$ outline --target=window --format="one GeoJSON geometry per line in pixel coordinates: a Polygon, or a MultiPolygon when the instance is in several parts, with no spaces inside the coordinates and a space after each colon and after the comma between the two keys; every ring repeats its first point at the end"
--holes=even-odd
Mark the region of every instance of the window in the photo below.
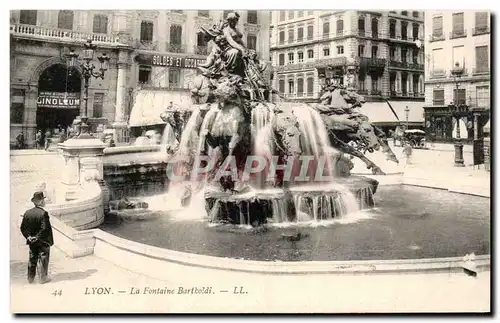
{"type": "Polygon", "coordinates": [[[182,26],[178,25],[171,25],[170,28],[170,44],[175,45],[181,45],[182,43],[182,26]]]}
{"type": "Polygon", "coordinates": [[[372,38],[378,38],[378,19],[376,18],[372,18],[372,38]]]}
{"type": "Polygon", "coordinates": [[[108,23],[108,17],[105,15],[94,15],[93,20],[93,32],[96,33],[100,33],[105,34],[107,33],[108,23]]]}
{"type": "Polygon", "coordinates": [[[337,54],[344,54],[344,46],[337,46],[337,54]]]}
{"type": "Polygon", "coordinates": [[[180,69],[174,68],[169,68],[168,74],[169,80],[169,87],[174,88],[180,88],[180,69]]]}
{"type": "Polygon", "coordinates": [[[407,11],[403,11],[402,10],[401,15],[406,16],[408,16],[408,12],[407,11]]]}
{"type": "Polygon", "coordinates": [[[372,46],[371,51],[371,57],[373,58],[377,58],[378,50],[378,46],[372,46]]]}
{"type": "Polygon", "coordinates": [[[72,30],[73,28],[73,11],[69,10],[60,10],[58,14],[58,28],[63,29],[72,30]]]}
{"type": "Polygon", "coordinates": [[[442,73],[444,72],[445,68],[446,67],[450,65],[446,65],[446,61],[443,49],[441,48],[437,48],[439,49],[433,49],[432,54],[432,61],[433,71],[435,74],[442,73]]]}
{"type": "Polygon", "coordinates": [[[489,86],[480,86],[476,87],[476,93],[477,107],[480,108],[489,108],[490,104],[489,86]]]}
{"type": "Polygon", "coordinates": [[[326,47],[324,48],[323,49],[323,56],[329,56],[330,54],[330,48],[326,47]]]}
{"type": "Polygon", "coordinates": [[[364,55],[364,45],[358,45],[358,55],[359,57],[363,57],[364,55]]]}
{"type": "Polygon", "coordinates": [[[304,82],[303,78],[299,78],[297,81],[297,92],[298,96],[303,96],[304,92],[304,82]]]}
{"type": "Polygon", "coordinates": [[[391,47],[389,51],[390,59],[391,60],[395,60],[396,49],[393,47],[391,47]]]}
{"type": "Polygon", "coordinates": [[[280,44],[283,44],[285,40],[285,31],[280,31],[279,34],[279,40],[280,44]]]}
{"type": "Polygon", "coordinates": [[[412,14],[413,17],[418,18],[419,16],[419,12],[417,11],[413,11],[412,14]]]}
{"type": "Polygon", "coordinates": [[[249,35],[251,34],[247,35],[247,48],[252,50],[256,50],[257,48],[257,36],[255,35],[249,35]]]}
{"type": "Polygon", "coordinates": [[[323,25],[323,37],[328,37],[330,33],[330,23],[328,22],[324,22],[323,25]]]}
{"type": "Polygon", "coordinates": [[[313,39],[314,27],[313,25],[309,25],[307,28],[307,38],[308,40],[312,40],[313,39]]]}
{"type": "Polygon", "coordinates": [[[414,64],[418,64],[418,60],[419,50],[418,48],[414,48],[412,52],[412,60],[414,64]]]}
{"type": "Polygon", "coordinates": [[[229,13],[233,12],[230,10],[225,10],[223,11],[223,15],[224,21],[226,19],[229,14],[229,13]]]}
{"type": "Polygon", "coordinates": [[[20,89],[13,89],[12,92],[11,96],[10,117],[10,123],[13,124],[18,124],[23,123],[24,111],[24,106],[25,94],[24,90],[20,89]]]}
{"type": "Polygon", "coordinates": [[[413,93],[418,94],[419,92],[419,75],[417,74],[413,74],[413,84],[412,82],[413,88],[413,93]]]}
{"type": "Polygon", "coordinates": [[[419,40],[419,24],[414,23],[412,26],[413,41],[414,40],[415,42],[418,38],[419,40]]]}
{"type": "Polygon", "coordinates": [[[284,11],[280,11],[279,21],[284,21],[286,18],[286,12],[284,11]]]}
{"type": "Polygon", "coordinates": [[[198,16],[205,17],[209,17],[209,10],[198,10],[198,16]]]}
{"type": "Polygon", "coordinates": [[[480,32],[482,31],[486,31],[488,26],[488,12],[476,12],[475,15],[475,29],[480,32]]]}
{"type": "Polygon", "coordinates": [[[294,31],[293,29],[289,29],[288,32],[288,42],[290,43],[294,41],[294,31]]]}
{"type": "Polygon", "coordinates": [[[288,59],[289,63],[293,64],[294,62],[294,53],[288,53],[288,59]]]}
{"type": "Polygon", "coordinates": [[[402,40],[407,40],[408,38],[408,23],[406,22],[401,22],[401,34],[402,40]]]}
{"type": "Polygon", "coordinates": [[[103,109],[104,93],[94,93],[93,104],[93,117],[95,118],[99,118],[103,116],[103,109]]]}
{"type": "Polygon", "coordinates": [[[298,52],[298,61],[299,63],[303,62],[304,58],[304,53],[302,52],[298,52]]]}
{"type": "Polygon", "coordinates": [[[298,11],[298,18],[300,18],[304,16],[304,12],[302,11],[298,11]]]}
{"type": "Polygon", "coordinates": [[[308,52],[308,57],[309,59],[313,59],[314,57],[314,53],[313,49],[309,49],[308,52]]]}
{"type": "Polygon", "coordinates": [[[289,93],[293,93],[295,92],[294,89],[295,91],[294,86],[294,82],[293,80],[289,80],[288,83],[289,86],[288,87],[289,93]]]}
{"type": "Polygon", "coordinates": [[[343,21],[344,20],[340,19],[338,21],[337,19],[336,26],[336,32],[337,36],[339,36],[343,35],[343,21]]]}
{"type": "Polygon", "coordinates": [[[285,65],[285,55],[283,54],[279,54],[279,65],[281,66],[285,65]]]}
{"type": "Polygon", "coordinates": [[[395,93],[396,91],[396,75],[395,73],[391,73],[390,76],[390,87],[391,95],[395,93]]]}
{"type": "Polygon", "coordinates": [[[37,10],[21,10],[20,13],[20,24],[36,25],[37,21],[37,10]]]}
{"type": "Polygon", "coordinates": [[[364,35],[365,29],[365,21],[364,17],[360,17],[359,19],[358,17],[358,30],[359,34],[364,35]]]}
{"type": "Polygon", "coordinates": [[[307,80],[307,94],[308,96],[312,96],[313,94],[314,78],[312,77],[308,77],[307,80]]]}
{"type": "Polygon", "coordinates": [[[281,93],[285,93],[285,80],[281,79],[279,81],[279,92],[281,93]]]}
{"type": "Polygon", "coordinates": [[[466,104],[466,90],[464,89],[458,89],[458,97],[457,95],[457,91],[456,87],[453,91],[453,99],[455,104],[461,105],[466,104]]]}
{"type": "Polygon", "coordinates": [[[436,106],[441,106],[445,105],[444,98],[444,89],[434,89],[433,92],[433,105],[436,106]]]}
{"type": "Polygon", "coordinates": [[[489,56],[488,50],[488,46],[478,46],[475,48],[476,62],[476,72],[488,72],[489,70],[489,59],[488,54],[489,56]]]}
{"type": "Polygon", "coordinates": [[[433,30],[432,35],[435,37],[441,37],[443,34],[443,17],[441,16],[437,17],[434,17],[433,20],[433,26],[432,24],[433,30]]]}
{"type": "Polygon", "coordinates": [[[257,24],[258,22],[258,14],[256,10],[249,10],[247,13],[247,23],[252,24],[257,24]]]}
{"type": "Polygon", "coordinates": [[[463,12],[461,13],[455,13],[452,15],[453,31],[452,30],[453,36],[459,36],[464,34],[464,14],[463,12]]]}
{"type": "Polygon", "coordinates": [[[389,34],[390,38],[396,38],[396,21],[394,20],[390,20],[389,27],[389,34]]]}
{"type": "Polygon", "coordinates": [[[142,66],[139,66],[139,73],[138,77],[140,85],[141,84],[149,84],[151,79],[151,68],[152,67],[140,65],[142,66]]]}
{"type": "Polygon", "coordinates": [[[207,42],[205,36],[202,32],[198,32],[200,33],[197,33],[197,46],[200,47],[205,47],[207,46],[207,42]]]}
{"type": "Polygon", "coordinates": [[[151,42],[153,39],[153,22],[147,21],[142,21],[141,23],[140,38],[141,42],[151,42]]]}
{"type": "Polygon", "coordinates": [[[289,11],[288,14],[288,18],[289,20],[294,19],[294,11],[289,11]]]}
{"type": "Polygon", "coordinates": [[[401,88],[403,96],[406,96],[408,92],[408,75],[407,73],[403,73],[401,76],[401,88]]]}
{"type": "Polygon", "coordinates": [[[460,45],[462,46],[454,46],[452,49],[452,68],[454,67],[456,62],[458,62],[461,66],[462,67],[464,67],[463,64],[465,61],[465,49],[464,45],[460,45]]]}
{"type": "Polygon", "coordinates": [[[407,50],[406,48],[402,48],[401,51],[401,61],[404,63],[408,62],[407,61],[407,50]]]}
{"type": "Polygon", "coordinates": [[[371,81],[372,83],[371,91],[373,92],[377,92],[378,90],[378,77],[376,75],[372,75],[371,81]]]}
{"type": "Polygon", "coordinates": [[[304,34],[304,30],[303,27],[299,27],[298,30],[298,35],[297,40],[299,41],[303,41],[304,34]]]}

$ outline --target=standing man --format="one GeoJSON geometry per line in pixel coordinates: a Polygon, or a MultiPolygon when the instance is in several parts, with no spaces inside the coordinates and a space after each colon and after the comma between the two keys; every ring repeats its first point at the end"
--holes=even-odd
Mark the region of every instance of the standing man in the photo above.
{"type": "Polygon", "coordinates": [[[51,129],[47,129],[45,133],[45,147],[44,147],[46,151],[49,149],[50,141],[51,139],[50,138],[52,134],[50,130],[51,129]]]}
{"type": "Polygon", "coordinates": [[[34,203],[35,207],[25,212],[21,225],[21,232],[26,239],[26,243],[29,247],[28,280],[29,284],[33,283],[36,275],[37,263],[40,259],[41,265],[39,268],[40,283],[44,284],[50,281],[48,277],[48,271],[50,248],[53,244],[53,234],[48,212],[43,209],[45,205],[45,197],[42,191],[35,192],[31,201],[34,203]]]}

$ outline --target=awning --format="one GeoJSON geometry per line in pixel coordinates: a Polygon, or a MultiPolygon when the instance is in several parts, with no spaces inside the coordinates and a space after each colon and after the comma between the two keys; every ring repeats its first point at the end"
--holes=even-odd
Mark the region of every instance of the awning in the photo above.
{"type": "Polygon", "coordinates": [[[401,122],[406,123],[406,107],[409,107],[408,123],[420,123],[424,122],[424,111],[423,107],[425,103],[424,102],[404,101],[389,101],[389,105],[386,100],[381,102],[365,102],[360,109],[360,112],[366,115],[370,120],[372,122],[376,124],[393,124],[401,122]],[[392,112],[390,106],[393,108],[396,115],[392,112]]]}
{"type": "Polygon", "coordinates": [[[192,103],[191,94],[187,91],[161,90],[149,89],[142,89],[137,92],[134,104],[132,108],[129,123],[129,127],[136,127],[160,124],[166,123],[160,118],[161,113],[165,111],[171,101],[175,107],[175,105],[186,107],[191,107],[192,103]]]}

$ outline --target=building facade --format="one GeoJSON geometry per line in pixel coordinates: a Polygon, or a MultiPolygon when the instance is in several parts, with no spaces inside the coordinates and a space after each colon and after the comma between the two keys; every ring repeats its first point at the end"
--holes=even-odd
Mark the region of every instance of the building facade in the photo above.
{"type": "MultiPolygon", "coordinates": [[[[152,88],[162,91],[187,91],[196,73],[197,64],[204,61],[212,48],[198,32],[200,27],[210,27],[218,21],[223,19],[233,10],[219,11],[197,10],[186,11],[173,10],[12,10],[10,16],[11,53],[10,57],[11,69],[11,143],[21,131],[29,146],[33,145],[36,131],[68,126],[83,110],[83,82],[80,68],[68,69],[67,54],[72,50],[81,56],[84,43],[90,38],[97,47],[96,56],[105,52],[110,57],[109,68],[103,79],[90,78],[87,116],[95,118],[105,118],[110,125],[117,130],[117,137],[126,128],[135,94],[139,89],[152,88]]],[[[250,11],[240,11],[239,28],[248,47],[257,51],[264,60],[269,59],[269,11],[250,11]]],[[[96,58],[93,64],[98,65],[96,58]]]]}
{"type": "Polygon", "coordinates": [[[425,23],[427,34],[425,39],[426,65],[425,117],[427,137],[435,141],[450,141],[457,137],[455,108],[456,104],[461,107],[460,124],[460,138],[469,141],[482,136],[482,127],[488,120],[490,105],[490,54],[491,50],[490,39],[490,11],[426,11],[425,23]],[[453,76],[452,70],[457,68],[463,71],[459,78],[453,76]]]}
{"type": "Polygon", "coordinates": [[[338,78],[342,84],[352,82],[359,92],[364,95],[368,102],[362,108],[376,123],[394,126],[400,117],[404,120],[406,106],[411,106],[410,121],[420,126],[423,122],[424,80],[424,49],[417,46],[418,40],[423,41],[424,31],[424,13],[420,11],[393,11],[387,12],[346,10],[348,11],[272,11],[271,38],[271,58],[274,68],[273,85],[288,98],[313,102],[319,99],[321,78],[338,78]],[[392,100],[391,105],[396,111],[397,117],[390,112],[385,100],[392,100]]]}

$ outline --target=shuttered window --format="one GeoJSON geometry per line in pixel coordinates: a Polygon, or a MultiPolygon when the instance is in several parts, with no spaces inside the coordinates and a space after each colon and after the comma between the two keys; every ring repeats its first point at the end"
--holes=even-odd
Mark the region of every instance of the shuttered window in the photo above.
{"type": "Polygon", "coordinates": [[[476,57],[476,71],[479,72],[486,72],[489,70],[488,66],[489,61],[488,56],[489,55],[488,50],[488,46],[477,46],[475,51],[476,57]]]}
{"type": "Polygon", "coordinates": [[[285,31],[280,31],[279,34],[279,41],[280,43],[284,43],[285,39],[285,31]]]}
{"type": "Polygon", "coordinates": [[[464,13],[454,13],[452,17],[453,29],[453,35],[462,35],[464,31],[464,13]]]}
{"type": "Polygon", "coordinates": [[[453,94],[454,95],[453,100],[454,100],[453,103],[461,105],[466,104],[466,90],[464,89],[458,89],[458,98],[457,96],[457,89],[454,89],[453,94]],[[457,100],[458,99],[458,102],[457,100]]]}
{"type": "Polygon", "coordinates": [[[285,64],[285,55],[283,54],[279,54],[279,65],[282,66],[285,64]]]}
{"type": "Polygon", "coordinates": [[[438,37],[442,36],[443,34],[443,17],[441,16],[439,17],[434,17],[433,19],[433,23],[432,28],[433,26],[433,31],[432,35],[438,37]]]}
{"type": "Polygon", "coordinates": [[[247,23],[252,24],[256,24],[258,23],[257,12],[258,11],[253,10],[249,10],[247,13],[247,23]]]}
{"type": "Polygon", "coordinates": [[[477,107],[482,108],[489,108],[490,104],[489,86],[477,86],[476,91],[477,107]]]}
{"type": "Polygon", "coordinates": [[[328,36],[330,32],[330,23],[328,22],[324,22],[323,25],[323,36],[328,36]]]}
{"type": "Polygon", "coordinates": [[[304,31],[303,27],[299,27],[298,30],[298,35],[297,39],[298,41],[302,41],[304,36],[304,31]]]}
{"type": "Polygon", "coordinates": [[[304,90],[304,82],[303,78],[299,78],[297,81],[297,92],[298,96],[303,96],[304,90]]]}
{"type": "Polygon", "coordinates": [[[343,34],[344,24],[343,26],[343,21],[344,20],[340,19],[338,21],[337,19],[336,26],[336,31],[337,35],[341,35],[343,34]]]}
{"type": "Polygon", "coordinates": [[[291,28],[288,32],[288,42],[293,42],[294,40],[294,30],[292,29],[291,28]]]}
{"type": "Polygon", "coordinates": [[[96,33],[106,34],[107,33],[108,23],[108,17],[105,15],[94,15],[93,20],[93,32],[96,33]]]}
{"type": "Polygon", "coordinates": [[[311,25],[307,27],[307,38],[308,40],[312,40],[313,38],[314,28],[315,27],[311,25]]]}
{"type": "Polygon", "coordinates": [[[153,22],[147,21],[142,21],[141,23],[140,40],[144,42],[149,42],[153,40],[153,26],[154,28],[153,22]]]}
{"type": "Polygon", "coordinates": [[[484,30],[487,28],[488,24],[488,12],[476,12],[475,15],[475,28],[477,29],[484,30]]]}
{"type": "Polygon", "coordinates": [[[72,30],[73,28],[73,22],[74,18],[73,11],[69,10],[60,10],[58,14],[58,28],[63,29],[72,30]]]}
{"type": "Polygon", "coordinates": [[[312,96],[313,94],[314,78],[312,77],[308,77],[307,80],[307,92],[308,96],[312,96]]]}
{"type": "Polygon", "coordinates": [[[434,89],[433,92],[433,105],[438,106],[443,106],[444,104],[444,90],[442,89],[434,89]]]}
{"type": "Polygon", "coordinates": [[[248,49],[256,50],[257,40],[257,36],[255,35],[247,35],[247,45],[248,49]]]}
{"type": "Polygon", "coordinates": [[[21,10],[20,13],[20,22],[21,24],[36,25],[37,21],[37,10],[21,10]]]}
{"type": "Polygon", "coordinates": [[[284,93],[285,91],[285,80],[281,79],[280,81],[279,79],[279,91],[280,93],[284,93]]]}
{"type": "Polygon", "coordinates": [[[182,43],[182,26],[178,25],[171,25],[170,28],[170,43],[176,45],[181,45],[182,43]]]}

